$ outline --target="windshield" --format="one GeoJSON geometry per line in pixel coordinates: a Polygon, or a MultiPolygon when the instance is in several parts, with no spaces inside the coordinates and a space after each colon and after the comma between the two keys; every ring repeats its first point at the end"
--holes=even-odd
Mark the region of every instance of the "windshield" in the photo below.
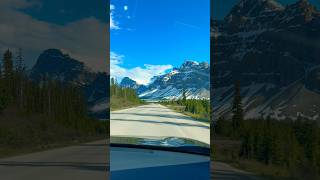
{"type": "Polygon", "coordinates": [[[205,1],[198,3],[181,3],[181,1],[164,0],[160,1],[150,1],[144,0],[139,3],[129,1],[124,5],[122,1],[111,0],[110,5],[110,92],[110,129],[111,143],[120,143],[118,137],[122,137],[121,144],[127,143],[144,146],[146,145],[164,147],[186,147],[191,146],[208,148],[210,144],[210,87],[210,31],[210,1],[205,1]],[[138,5],[139,13],[135,15],[135,9],[138,5]],[[123,138],[131,139],[125,142],[123,138]],[[131,137],[139,139],[132,140],[131,137]]]}

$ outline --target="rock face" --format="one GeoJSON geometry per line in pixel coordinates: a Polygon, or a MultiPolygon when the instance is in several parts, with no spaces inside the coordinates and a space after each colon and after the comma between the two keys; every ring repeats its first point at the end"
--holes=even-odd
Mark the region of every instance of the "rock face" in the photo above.
{"type": "Polygon", "coordinates": [[[147,87],[144,85],[139,84],[135,81],[129,78],[130,77],[127,77],[123,78],[120,84],[121,87],[130,88],[135,89],[137,93],[138,94],[139,94],[147,90],[147,87]]]}
{"type": "Polygon", "coordinates": [[[139,85],[134,81],[128,78],[124,78],[120,84],[121,86],[126,87],[130,87],[136,89],[138,94],[140,98],[144,99],[153,100],[176,99],[181,98],[184,90],[186,91],[187,98],[202,99],[209,99],[209,87],[210,79],[209,81],[210,73],[210,67],[208,63],[204,62],[200,63],[192,61],[187,61],[179,68],[175,68],[170,72],[166,74],[159,76],[154,77],[151,83],[147,86],[139,85]]]}
{"type": "Polygon", "coordinates": [[[223,116],[230,116],[234,82],[240,80],[243,99],[243,104],[246,114],[246,118],[253,118],[270,116],[279,119],[283,119],[287,117],[296,118],[298,115],[307,117],[311,119],[319,119],[320,105],[320,87],[319,82],[320,66],[320,13],[306,0],[300,0],[293,4],[284,7],[275,1],[271,0],[241,0],[230,12],[223,20],[211,20],[211,62],[213,66],[211,77],[212,83],[213,109],[216,118],[223,116]]]}
{"type": "Polygon", "coordinates": [[[87,69],[83,63],[76,60],[72,58],[67,54],[63,54],[60,50],[56,49],[49,49],[41,53],[36,63],[32,69],[30,75],[32,79],[36,80],[40,80],[46,76],[50,77],[49,78],[68,83],[70,82],[80,84],[84,84],[88,81],[92,81],[95,75],[87,69]]]}
{"type": "Polygon", "coordinates": [[[102,73],[93,72],[86,67],[84,63],[78,61],[72,58],[68,54],[63,54],[60,50],[56,49],[48,49],[43,52],[39,57],[36,63],[32,69],[31,68],[30,76],[33,80],[38,81],[45,77],[56,80],[60,81],[62,84],[67,83],[71,83],[78,86],[82,88],[86,96],[87,101],[89,109],[89,114],[96,117],[104,119],[108,118],[107,117],[107,95],[109,92],[108,84],[109,80],[109,75],[102,73]],[[97,109],[97,105],[105,104],[104,109],[101,105],[97,109]]]}

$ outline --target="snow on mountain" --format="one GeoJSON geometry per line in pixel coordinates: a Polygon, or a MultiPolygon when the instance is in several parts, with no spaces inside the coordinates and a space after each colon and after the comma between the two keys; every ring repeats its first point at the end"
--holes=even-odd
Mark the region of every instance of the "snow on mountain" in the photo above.
{"type": "Polygon", "coordinates": [[[144,86],[143,89],[134,81],[128,78],[124,78],[120,84],[123,87],[130,87],[136,89],[138,94],[140,98],[145,99],[152,100],[177,99],[182,98],[183,91],[185,91],[188,99],[209,99],[209,79],[210,67],[208,63],[204,62],[200,63],[193,61],[187,61],[182,64],[180,68],[175,68],[170,72],[166,74],[159,76],[154,77],[152,82],[148,86],[144,86]]]}
{"type": "Polygon", "coordinates": [[[243,97],[243,105],[246,117],[251,118],[266,117],[270,116],[279,119],[283,119],[287,117],[295,118],[299,115],[313,119],[319,119],[320,105],[320,79],[318,75],[320,74],[319,46],[320,34],[320,13],[306,0],[300,0],[293,4],[284,7],[274,0],[241,0],[238,4],[234,6],[224,20],[220,21],[211,20],[211,36],[213,43],[211,50],[211,57],[214,68],[211,74],[213,103],[212,102],[213,112],[216,118],[231,115],[231,108],[234,90],[233,88],[235,81],[240,81],[241,87],[241,94],[243,97]]]}
{"type": "Polygon", "coordinates": [[[137,82],[133,80],[128,77],[124,77],[121,82],[120,85],[122,87],[135,89],[137,92],[139,94],[143,92],[147,89],[145,85],[138,84],[137,82]]]}

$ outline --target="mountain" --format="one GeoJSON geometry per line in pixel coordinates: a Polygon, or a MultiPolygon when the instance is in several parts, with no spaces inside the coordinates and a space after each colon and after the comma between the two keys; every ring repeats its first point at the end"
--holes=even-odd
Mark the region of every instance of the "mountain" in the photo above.
{"type": "Polygon", "coordinates": [[[109,102],[109,88],[108,83],[110,78],[108,74],[105,72],[98,72],[100,73],[95,73],[95,79],[92,81],[87,83],[83,88],[86,93],[87,101],[89,109],[89,114],[100,119],[108,119],[109,114],[108,111],[109,105],[108,100],[109,102]]]}
{"type": "Polygon", "coordinates": [[[139,85],[134,81],[129,78],[124,78],[120,84],[123,87],[130,87],[138,90],[138,94],[140,98],[145,99],[152,100],[175,99],[181,98],[184,90],[185,90],[188,99],[194,98],[199,99],[209,99],[209,78],[210,68],[209,64],[205,62],[201,63],[196,62],[192,61],[187,61],[179,68],[175,68],[170,72],[163,75],[154,77],[151,83],[147,86],[143,86],[139,85]]]}
{"type": "Polygon", "coordinates": [[[121,82],[120,85],[122,87],[135,89],[138,94],[139,94],[147,90],[147,87],[144,85],[139,84],[135,81],[131,79],[128,77],[124,77],[121,82]]]}
{"type": "Polygon", "coordinates": [[[240,0],[240,2],[232,8],[229,14],[222,20],[211,20],[211,57],[213,69],[211,74],[213,103],[212,104],[215,117],[230,116],[234,90],[233,88],[235,81],[239,81],[241,85],[243,100],[243,104],[246,118],[271,117],[279,119],[284,119],[288,117],[295,119],[298,116],[302,116],[312,119],[319,119],[320,105],[320,76],[320,61],[319,57],[320,53],[320,13],[306,0],[300,0],[295,3],[285,7],[273,0],[240,0]]]}
{"type": "Polygon", "coordinates": [[[30,77],[36,81],[40,81],[44,78],[48,78],[56,80],[64,84],[71,83],[82,88],[86,97],[90,115],[103,119],[107,119],[107,96],[109,88],[108,87],[109,76],[105,73],[99,72],[94,72],[89,69],[85,64],[71,57],[67,54],[64,54],[61,50],[57,49],[48,49],[41,53],[33,67],[30,72],[30,77]],[[103,109],[101,105],[98,109],[96,106],[100,104],[105,104],[103,109]]]}
{"type": "Polygon", "coordinates": [[[52,79],[59,80],[57,81],[68,83],[70,82],[78,84],[85,84],[91,81],[95,78],[95,74],[90,71],[83,63],[76,60],[72,58],[67,54],[63,54],[60,50],[56,49],[48,49],[41,53],[36,62],[35,66],[31,70],[30,77],[35,80],[40,80],[46,76],[50,77],[52,79]]]}

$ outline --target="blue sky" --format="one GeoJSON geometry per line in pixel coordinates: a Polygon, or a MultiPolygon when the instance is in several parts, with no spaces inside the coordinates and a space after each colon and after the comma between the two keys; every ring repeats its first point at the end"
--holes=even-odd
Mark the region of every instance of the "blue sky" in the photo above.
{"type": "Polygon", "coordinates": [[[204,61],[209,62],[210,36],[210,26],[209,22],[210,14],[210,0],[162,0],[158,1],[144,0],[111,0],[110,4],[111,14],[111,28],[110,35],[111,57],[111,76],[117,77],[119,81],[123,77],[128,76],[140,83],[147,84],[152,76],[162,74],[173,67],[179,67],[185,60],[204,61]]]}
{"type": "MultiPolygon", "coordinates": [[[[223,19],[228,13],[235,4],[239,2],[239,0],[212,0],[211,7],[212,9],[211,14],[214,20],[215,19],[223,19]]],[[[283,5],[290,4],[297,2],[297,0],[275,0],[283,5]]],[[[318,0],[308,0],[314,5],[316,5],[317,9],[320,9],[320,1],[318,0]]]]}
{"type": "Polygon", "coordinates": [[[24,59],[29,69],[33,66],[40,54],[45,50],[51,48],[56,48],[61,50],[76,59],[83,62],[90,68],[95,71],[109,71],[107,63],[107,54],[106,52],[108,48],[107,44],[109,37],[106,32],[109,20],[108,11],[109,5],[107,0],[88,1],[70,0],[0,0],[0,10],[1,14],[0,19],[1,24],[0,31],[0,52],[2,53],[8,48],[16,53],[18,48],[22,48],[24,59]]]}

